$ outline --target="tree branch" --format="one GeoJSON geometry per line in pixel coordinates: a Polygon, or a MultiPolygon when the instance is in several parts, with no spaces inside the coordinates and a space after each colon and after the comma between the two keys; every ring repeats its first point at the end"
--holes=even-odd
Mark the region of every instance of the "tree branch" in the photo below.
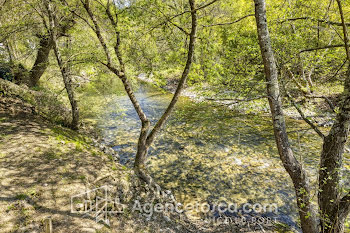
{"type": "Polygon", "coordinates": [[[111,23],[114,28],[117,39],[116,45],[114,47],[118,60],[120,64],[120,70],[112,64],[111,56],[106,43],[103,36],[102,36],[100,27],[90,7],[89,0],[85,0],[85,2],[82,2],[83,5],[94,25],[95,30],[94,31],[103,48],[107,58],[107,63],[100,62],[104,65],[112,72],[120,78],[124,86],[125,90],[135,109],[143,125],[145,124],[149,124],[149,120],[148,120],[146,115],[143,111],[137,99],[132,90],[131,85],[126,76],[125,72],[125,68],[121,54],[119,50],[120,42],[120,34],[117,27],[118,22],[116,17],[115,21],[110,12],[109,4],[106,10],[106,13],[110,19],[111,23]]]}
{"type": "Polygon", "coordinates": [[[251,17],[256,15],[254,14],[250,14],[246,15],[238,19],[237,19],[232,22],[219,23],[215,24],[208,25],[204,25],[201,27],[212,27],[216,26],[231,25],[237,23],[246,18],[251,17]]]}
{"type": "Polygon", "coordinates": [[[320,96],[306,95],[306,97],[311,98],[317,98],[324,99],[327,103],[333,112],[335,111],[335,109],[334,111],[335,107],[331,100],[327,97],[325,96],[320,96]]]}
{"type": "Polygon", "coordinates": [[[288,97],[292,104],[298,112],[299,114],[302,118],[322,139],[326,138],[325,137],[325,136],[318,128],[318,127],[309,120],[302,111],[292,98],[289,94],[289,93],[286,92],[287,97],[288,97]]]}
{"type": "Polygon", "coordinates": [[[339,45],[330,45],[321,47],[313,48],[305,49],[300,51],[299,53],[310,52],[312,51],[325,49],[334,48],[344,47],[346,45],[342,44],[337,44],[339,45]]]}
{"type": "MultiPolygon", "coordinates": [[[[191,9],[191,18],[192,18],[190,38],[188,51],[186,64],[184,69],[180,80],[176,90],[172,99],[169,105],[148,136],[146,142],[148,146],[153,142],[156,135],[167,119],[173,110],[178,99],[185,84],[192,65],[195,47],[196,36],[197,28],[197,11],[195,7],[195,0],[189,0],[190,5],[191,9]]],[[[216,2],[217,1],[212,1],[212,3],[216,2]]]]}
{"type": "Polygon", "coordinates": [[[169,17],[167,17],[167,20],[160,23],[152,27],[149,31],[149,32],[162,25],[168,22],[169,21],[173,20],[175,18],[183,15],[187,13],[192,13],[205,8],[213,4],[218,1],[220,0],[214,0],[197,8],[185,11],[182,12],[173,16],[169,17]]]}
{"type": "Polygon", "coordinates": [[[198,8],[192,9],[191,10],[192,14],[194,11],[197,11],[205,8],[213,4],[218,1],[220,0],[214,0],[210,2],[199,7],[198,8]]]}
{"type": "Polygon", "coordinates": [[[349,26],[350,26],[350,24],[348,25],[345,22],[342,6],[340,0],[337,0],[338,5],[341,18],[342,24],[341,22],[342,29],[343,27],[344,43],[345,49],[346,51],[346,55],[349,62],[350,64],[350,55],[349,44],[348,46],[349,40],[347,30],[347,26],[349,26]]]}
{"type": "MultiPolygon", "coordinates": [[[[101,46],[102,46],[106,56],[108,65],[111,65],[111,56],[106,43],[105,42],[101,32],[101,30],[94,15],[91,10],[89,0],[85,0],[85,2],[82,1],[84,0],[81,0],[82,3],[85,9],[93,23],[94,27],[94,28],[92,27],[100,42],[101,46]]],[[[88,24],[89,26],[89,23],[88,24]]]]}
{"type": "MultiPolygon", "coordinates": [[[[280,23],[284,23],[288,21],[306,20],[316,21],[316,22],[328,24],[338,26],[342,26],[342,24],[343,23],[339,22],[330,21],[322,19],[317,19],[310,17],[299,17],[295,18],[292,18],[286,19],[280,22],[280,23]]],[[[350,26],[350,23],[346,23],[347,26],[350,26]]]]}
{"type": "Polygon", "coordinates": [[[294,188],[296,192],[297,205],[298,207],[302,230],[306,233],[318,233],[317,218],[311,199],[311,192],[310,186],[306,172],[301,163],[303,161],[298,161],[294,154],[289,141],[283,109],[278,76],[278,71],[276,65],[276,61],[273,50],[267,21],[266,10],[266,4],[265,0],[254,0],[255,6],[255,16],[256,20],[258,37],[261,55],[263,60],[266,83],[267,94],[269,97],[269,101],[276,143],[279,154],[284,167],[293,181],[294,188]]]}
{"type": "MultiPolygon", "coordinates": [[[[319,190],[323,190],[318,195],[318,199],[321,215],[321,219],[325,217],[331,221],[329,222],[321,222],[321,231],[326,232],[343,232],[344,222],[348,211],[341,212],[345,210],[341,208],[349,209],[349,199],[348,195],[343,199],[344,203],[339,203],[338,201],[341,197],[341,193],[339,187],[342,175],[341,174],[341,167],[343,159],[343,154],[348,140],[350,120],[349,113],[350,115],[350,65],[346,77],[344,84],[344,89],[339,112],[335,117],[335,121],[329,132],[328,136],[324,140],[320,163],[319,178],[319,190]],[[340,205],[344,205],[346,207],[341,207],[340,205]]],[[[339,8],[339,12],[342,20],[344,42],[348,61],[350,62],[349,56],[347,28],[345,24],[341,2],[340,0],[336,0],[339,8]]]]}
{"type": "Polygon", "coordinates": [[[159,9],[159,11],[164,17],[168,19],[167,23],[168,22],[170,23],[181,31],[188,36],[191,34],[184,29],[178,25],[173,22],[172,21],[172,20],[168,18],[168,16],[161,11],[159,9]]]}

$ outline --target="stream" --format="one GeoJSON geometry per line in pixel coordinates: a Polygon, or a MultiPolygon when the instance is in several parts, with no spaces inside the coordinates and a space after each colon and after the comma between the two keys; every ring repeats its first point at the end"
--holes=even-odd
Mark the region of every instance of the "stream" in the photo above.
{"type": "MultiPolygon", "coordinates": [[[[175,110],[158,136],[150,150],[147,162],[147,167],[158,184],[174,193],[178,201],[184,204],[200,202],[211,204],[221,202],[242,204],[247,203],[254,203],[267,204],[276,203],[278,207],[277,219],[281,222],[289,225],[297,230],[297,215],[294,190],[290,179],[284,169],[278,155],[274,140],[270,117],[266,115],[243,114],[231,109],[206,103],[197,103],[185,97],[180,97],[175,110]]],[[[119,153],[122,164],[132,167],[140,126],[140,121],[130,101],[126,95],[115,95],[103,114],[99,116],[98,127],[102,132],[104,141],[119,153]]],[[[302,160],[307,171],[315,178],[318,164],[318,158],[321,148],[321,141],[303,121],[287,119],[289,136],[297,157],[302,160]]],[[[149,85],[141,84],[136,91],[136,96],[153,125],[163,112],[171,99],[172,95],[149,85]]]]}

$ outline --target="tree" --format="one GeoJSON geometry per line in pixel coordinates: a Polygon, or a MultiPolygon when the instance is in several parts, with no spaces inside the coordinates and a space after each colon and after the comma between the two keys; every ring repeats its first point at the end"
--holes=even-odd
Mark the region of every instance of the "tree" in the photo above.
{"type": "MultiPolygon", "coordinates": [[[[49,60],[50,52],[53,47],[53,42],[48,31],[47,12],[43,7],[41,1],[30,0],[22,2],[6,1],[3,4],[4,9],[0,8],[0,10],[4,10],[1,26],[3,27],[1,33],[0,42],[4,41],[6,45],[12,65],[20,62],[18,58],[14,56],[15,52],[10,50],[14,49],[9,45],[21,42],[23,36],[28,41],[35,41],[34,51],[35,53],[35,57],[33,65],[29,68],[22,71],[22,79],[16,81],[24,83],[31,87],[37,86],[40,79],[46,70],[49,64],[49,60]],[[11,13],[12,17],[9,19],[4,17],[9,9],[11,9],[11,13]],[[35,44],[37,40],[39,44],[35,44]]],[[[73,27],[75,22],[73,18],[56,15],[58,19],[57,26],[57,36],[58,38],[66,36],[69,29],[73,27]]]]}
{"type": "MultiPolygon", "coordinates": [[[[282,108],[282,101],[278,78],[278,72],[272,47],[267,23],[266,10],[266,4],[264,0],[255,0],[255,11],[259,43],[262,55],[267,85],[267,92],[273,123],[275,138],[279,153],[281,159],[285,168],[292,180],[295,188],[302,230],[306,233],[316,233],[320,231],[319,228],[318,219],[321,222],[322,232],[344,232],[344,222],[350,210],[350,193],[346,193],[342,198],[339,188],[340,184],[340,170],[343,158],[344,147],[347,140],[350,127],[350,72],[348,72],[345,80],[343,98],[340,111],[336,116],[336,120],[328,135],[324,139],[321,160],[319,183],[319,196],[318,203],[320,211],[320,216],[318,216],[311,201],[310,187],[307,175],[300,163],[294,155],[287,135],[285,119],[282,108]]],[[[345,42],[349,40],[346,37],[346,26],[342,15],[342,23],[344,30],[345,42]]],[[[341,5],[340,0],[337,1],[341,13],[341,5]]],[[[345,46],[348,54],[348,46],[346,42],[345,46]]]]}
{"type": "MultiPolygon", "coordinates": [[[[56,42],[54,41],[52,36],[49,31],[51,26],[46,23],[45,14],[49,12],[45,12],[38,13],[42,20],[43,26],[46,32],[37,34],[37,36],[40,40],[35,61],[29,73],[30,77],[29,78],[29,86],[34,87],[32,86],[37,86],[38,82],[44,73],[48,66],[49,62],[49,58],[50,52],[54,47],[56,42]]],[[[69,17],[61,17],[61,19],[55,19],[57,25],[55,25],[55,29],[56,33],[55,37],[58,39],[63,36],[67,36],[67,31],[74,26],[74,19],[69,17]]],[[[56,18],[60,16],[54,15],[56,18]]],[[[58,12],[55,13],[58,14],[58,12]]]]}
{"type": "MultiPolygon", "coordinates": [[[[37,86],[40,79],[49,65],[49,58],[50,52],[54,46],[55,41],[52,41],[52,37],[47,33],[42,33],[44,34],[39,34],[36,36],[40,39],[39,44],[35,61],[30,71],[29,72],[29,81],[28,85],[32,87],[37,86]]],[[[59,38],[63,36],[67,36],[66,33],[73,25],[74,23],[75,22],[71,19],[67,20],[64,21],[64,22],[57,26],[56,25],[57,36],[55,37],[59,38]]]]}
{"type": "Polygon", "coordinates": [[[114,31],[115,42],[113,47],[115,55],[119,63],[119,67],[114,64],[113,59],[103,35],[100,24],[93,13],[92,6],[89,0],[81,0],[82,4],[92,24],[88,23],[90,27],[95,33],[104,51],[107,61],[102,63],[122,81],[126,92],[136,111],[142,124],[137,149],[134,166],[135,170],[141,179],[152,186],[159,187],[154,182],[151,176],[147,172],[145,166],[145,161],[150,147],[159,131],[173,110],[183,89],[190,71],[194,55],[197,26],[197,12],[200,7],[196,8],[195,0],[189,0],[189,9],[185,13],[191,13],[191,31],[189,35],[189,39],[187,57],[186,63],[181,76],[178,86],[172,99],[164,113],[152,129],[150,122],[140,105],[134,94],[126,73],[125,66],[121,49],[120,26],[117,3],[113,1],[114,5],[109,1],[103,6],[109,25],[114,31]],[[113,16],[112,9],[113,8],[115,12],[113,16]]]}
{"type": "MultiPolygon", "coordinates": [[[[58,41],[59,27],[57,27],[57,20],[56,15],[53,8],[52,0],[45,0],[44,4],[48,14],[49,22],[48,29],[50,37],[49,40],[52,41],[54,53],[62,76],[65,88],[66,89],[71,106],[72,112],[72,121],[70,127],[75,130],[79,128],[79,110],[75,96],[74,89],[72,84],[72,80],[68,71],[68,62],[64,62],[61,55],[59,48],[58,41]]],[[[59,6],[56,6],[56,10],[57,8],[59,6]]]]}

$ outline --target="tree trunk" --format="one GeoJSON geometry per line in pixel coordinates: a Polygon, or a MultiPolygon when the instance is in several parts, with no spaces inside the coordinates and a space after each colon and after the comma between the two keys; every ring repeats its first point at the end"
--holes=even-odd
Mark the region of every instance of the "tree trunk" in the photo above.
{"type": "Polygon", "coordinates": [[[8,53],[9,59],[10,64],[13,64],[15,59],[14,58],[14,57],[11,50],[10,45],[8,40],[6,40],[4,44],[5,44],[6,49],[8,53]]]}
{"type": "Polygon", "coordinates": [[[338,115],[335,122],[330,131],[329,135],[325,138],[322,151],[319,175],[319,195],[318,193],[320,212],[322,232],[327,233],[339,233],[344,232],[344,222],[349,212],[349,206],[350,200],[345,199],[341,199],[341,186],[340,188],[341,172],[344,149],[349,133],[350,123],[350,96],[347,96],[340,113],[338,115]]]}
{"type": "Polygon", "coordinates": [[[106,14],[110,22],[113,27],[116,38],[116,43],[114,47],[114,51],[120,65],[118,69],[113,63],[112,57],[102,34],[101,29],[96,18],[91,9],[90,2],[89,0],[84,0],[82,3],[93,24],[94,25],[89,25],[94,31],[105,53],[107,61],[104,65],[119,78],[120,78],[124,86],[124,88],[136,111],[142,124],[141,130],[138,142],[137,151],[134,164],[134,168],[141,178],[149,184],[153,183],[153,179],[147,174],[145,167],[145,161],[150,147],[159,131],[171,113],[175,106],[188,77],[193,60],[195,46],[197,27],[197,10],[195,7],[195,0],[189,0],[191,11],[191,31],[186,64],[179,83],[174,95],[166,110],[153,128],[151,132],[149,132],[150,128],[150,122],[141,107],[133,92],[130,84],[126,76],[125,67],[120,49],[120,33],[118,29],[118,14],[112,15],[109,2],[107,3],[106,10],[106,14]]]}
{"type": "Polygon", "coordinates": [[[77,102],[75,98],[74,88],[73,87],[71,78],[67,68],[63,63],[56,40],[54,40],[54,50],[57,62],[59,66],[63,79],[63,80],[68,96],[71,105],[72,115],[72,121],[70,127],[76,131],[79,127],[79,110],[77,102]]]}
{"type": "Polygon", "coordinates": [[[50,50],[51,50],[53,46],[53,42],[51,37],[48,35],[41,35],[39,36],[40,40],[39,47],[37,53],[36,59],[34,64],[31,70],[30,71],[30,81],[29,85],[32,87],[37,86],[38,82],[43,74],[47,68],[48,67],[50,50]]]}
{"type": "Polygon", "coordinates": [[[329,233],[340,233],[344,232],[344,224],[350,208],[350,193],[347,193],[343,198],[342,196],[340,184],[341,178],[341,170],[342,166],[344,149],[349,135],[350,125],[350,60],[349,41],[346,24],[343,13],[341,1],[337,0],[342,23],[346,56],[349,64],[348,71],[346,75],[344,86],[344,90],[340,106],[341,106],[340,111],[336,116],[336,120],[331,129],[328,136],[325,138],[322,151],[321,158],[319,176],[319,191],[318,198],[320,210],[322,232],[329,233]]]}
{"type": "Polygon", "coordinates": [[[71,78],[69,74],[67,65],[64,64],[60,53],[57,41],[57,33],[55,25],[55,17],[52,11],[51,6],[51,2],[50,0],[46,0],[45,2],[48,12],[50,24],[51,42],[52,40],[54,52],[62,75],[66,91],[67,91],[68,97],[71,105],[72,113],[72,117],[71,128],[75,130],[79,128],[79,111],[76,99],[75,98],[74,89],[73,87],[71,78]]]}
{"type": "MultiPolygon", "coordinates": [[[[49,64],[49,58],[50,52],[54,45],[54,43],[50,34],[50,32],[48,32],[42,35],[38,35],[39,40],[40,38],[39,47],[37,53],[36,59],[32,68],[29,72],[29,81],[28,85],[32,87],[37,86],[38,82],[46,70],[49,64]]],[[[73,26],[75,22],[73,19],[69,18],[64,18],[59,24],[55,25],[56,36],[56,40],[57,39],[63,36],[66,36],[66,32],[73,26]]],[[[41,19],[45,21],[45,18],[41,19]]]]}
{"type": "Polygon", "coordinates": [[[275,138],[280,157],[286,170],[292,179],[296,194],[302,230],[306,233],[318,233],[318,225],[315,212],[310,200],[310,190],[309,183],[307,179],[305,171],[295,157],[290,146],[286,128],[284,115],[282,109],[282,105],[278,80],[278,73],[270,38],[267,22],[265,0],[255,0],[255,11],[259,43],[263,60],[267,85],[267,90],[273,123],[275,138]]]}

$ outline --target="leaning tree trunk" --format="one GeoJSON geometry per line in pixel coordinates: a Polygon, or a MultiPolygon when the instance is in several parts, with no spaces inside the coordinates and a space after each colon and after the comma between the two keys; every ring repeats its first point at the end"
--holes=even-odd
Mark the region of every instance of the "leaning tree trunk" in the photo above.
{"type": "Polygon", "coordinates": [[[318,233],[318,225],[314,209],[310,199],[310,189],[306,174],[300,163],[295,157],[290,146],[286,128],[284,115],[282,109],[282,105],[278,80],[278,73],[270,38],[267,22],[265,0],[255,0],[255,13],[259,42],[264,66],[267,85],[267,92],[273,123],[275,138],[280,157],[286,170],[291,178],[296,192],[297,202],[302,230],[306,233],[318,233]]]}
{"type": "Polygon", "coordinates": [[[67,67],[63,62],[59,49],[57,41],[57,33],[55,25],[55,17],[52,11],[51,4],[51,0],[46,0],[45,3],[48,12],[50,24],[50,29],[51,39],[53,43],[53,47],[54,51],[63,79],[66,91],[67,91],[68,97],[71,105],[72,113],[72,117],[71,128],[75,130],[79,128],[79,111],[76,99],[75,98],[74,89],[73,87],[71,78],[67,67]]]}
{"type": "Polygon", "coordinates": [[[47,69],[49,61],[49,55],[51,50],[53,46],[53,42],[51,36],[49,35],[42,35],[38,36],[40,38],[39,47],[37,53],[36,59],[32,68],[29,73],[30,75],[29,85],[32,87],[37,86],[38,82],[45,71],[47,69]]]}

